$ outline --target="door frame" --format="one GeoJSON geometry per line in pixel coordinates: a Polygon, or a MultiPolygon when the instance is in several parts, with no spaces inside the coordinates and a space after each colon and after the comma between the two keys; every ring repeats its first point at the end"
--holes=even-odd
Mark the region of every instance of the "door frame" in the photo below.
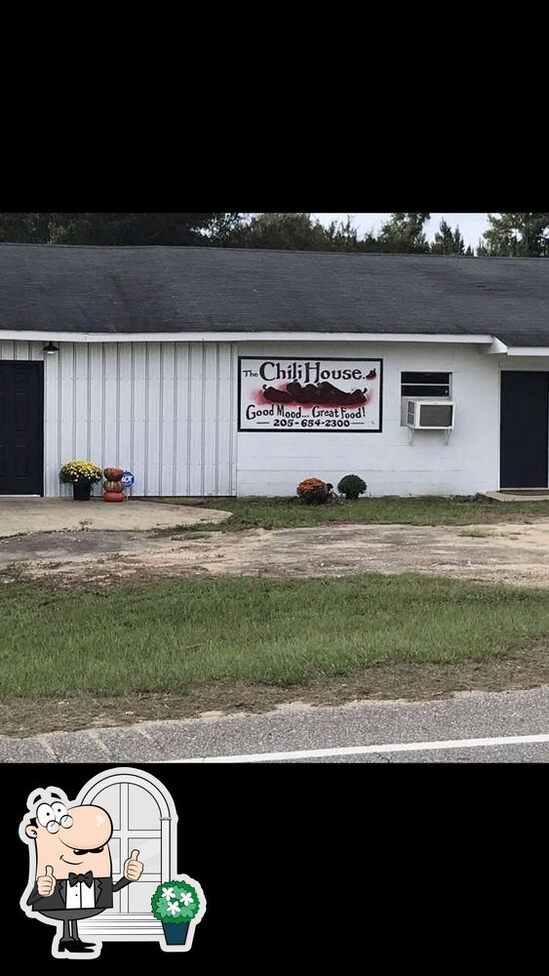
{"type": "Polygon", "coordinates": [[[37,468],[39,472],[39,490],[38,495],[32,494],[20,495],[0,494],[0,498],[21,497],[44,497],[45,473],[45,441],[46,437],[45,406],[44,360],[30,360],[0,359],[0,372],[3,366],[11,367],[15,366],[28,369],[31,368],[37,369],[38,383],[38,392],[39,408],[41,412],[40,435],[39,449],[37,461],[37,468]]]}

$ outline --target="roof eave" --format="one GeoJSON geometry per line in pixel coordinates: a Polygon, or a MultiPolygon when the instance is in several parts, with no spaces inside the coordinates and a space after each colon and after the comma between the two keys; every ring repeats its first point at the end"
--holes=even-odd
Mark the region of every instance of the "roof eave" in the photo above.
{"type": "Polygon", "coordinates": [[[508,357],[528,357],[532,358],[539,357],[544,357],[549,358],[549,345],[545,346],[508,346],[506,353],[508,357]]]}
{"type": "Polygon", "coordinates": [[[343,332],[298,332],[294,331],[282,332],[273,331],[195,332],[121,333],[111,332],[64,332],[0,329],[0,340],[69,342],[73,343],[134,342],[257,342],[273,341],[296,342],[312,341],[319,342],[374,342],[474,344],[491,346],[498,341],[493,336],[485,334],[472,335],[466,334],[458,334],[343,332]]]}

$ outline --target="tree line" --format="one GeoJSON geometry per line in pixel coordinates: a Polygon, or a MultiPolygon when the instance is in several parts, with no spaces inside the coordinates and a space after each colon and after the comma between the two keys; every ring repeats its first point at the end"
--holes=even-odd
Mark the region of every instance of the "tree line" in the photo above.
{"type": "Polygon", "coordinates": [[[0,213],[0,241],[18,243],[80,244],[93,245],[167,245],[390,253],[440,254],[470,256],[549,256],[549,213],[504,213],[488,215],[489,226],[475,249],[466,246],[459,227],[452,228],[443,218],[432,240],[428,240],[425,228],[431,217],[430,213],[393,213],[377,234],[371,231],[361,235],[350,218],[324,226],[309,213],[217,213],[0,213]]]}

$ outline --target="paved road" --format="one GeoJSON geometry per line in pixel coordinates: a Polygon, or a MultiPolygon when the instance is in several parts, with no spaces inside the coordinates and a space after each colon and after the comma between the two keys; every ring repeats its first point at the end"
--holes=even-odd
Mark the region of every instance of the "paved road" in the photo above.
{"type": "Polygon", "coordinates": [[[432,702],[361,702],[335,707],[286,706],[266,714],[190,720],[147,722],[131,727],[51,734],[23,739],[0,737],[0,762],[96,762],[104,763],[161,762],[304,762],[549,762],[549,687],[527,691],[502,693],[463,693],[449,699],[432,702]]]}

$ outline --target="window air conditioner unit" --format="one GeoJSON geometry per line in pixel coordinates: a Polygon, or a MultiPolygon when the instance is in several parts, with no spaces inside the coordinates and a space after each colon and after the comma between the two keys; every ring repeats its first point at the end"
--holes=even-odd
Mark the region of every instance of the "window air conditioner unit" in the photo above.
{"type": "Polygon", "coordinates": [[[413,398],[406,401],[406,425],[413,430],[425,429],[432,430],[452,430],[454,426],[455,406],[454,402],[448,399],[436,399],[432,398],[426,399],[413,398]]]}

